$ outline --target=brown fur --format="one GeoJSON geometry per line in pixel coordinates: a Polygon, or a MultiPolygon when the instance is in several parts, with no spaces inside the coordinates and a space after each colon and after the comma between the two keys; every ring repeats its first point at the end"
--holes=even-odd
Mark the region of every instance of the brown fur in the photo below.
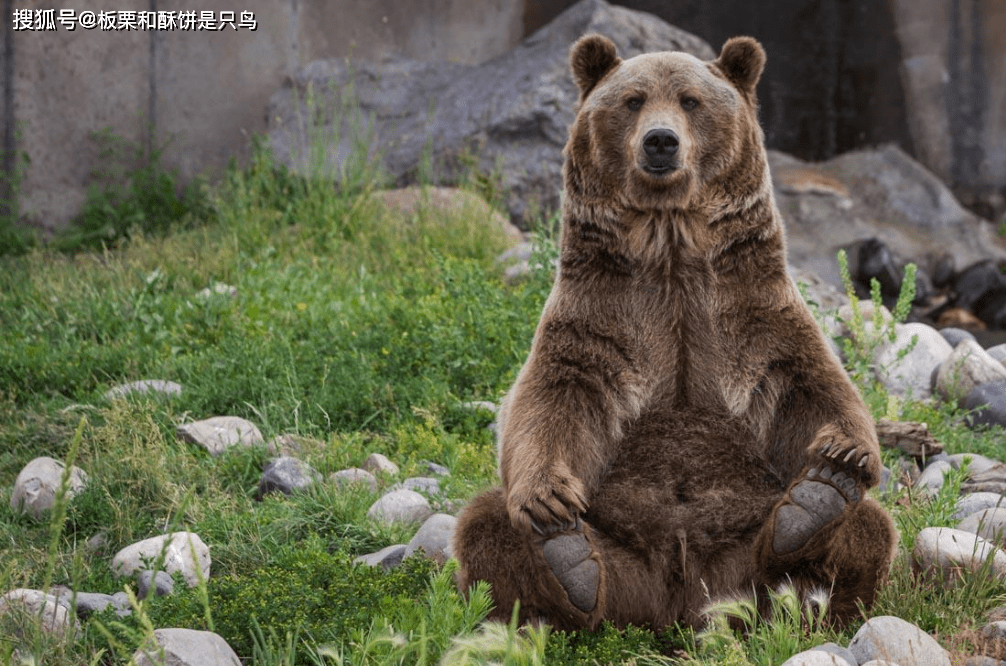
{"type": "Polygon", "coordinates": [[[717,60],[706,63],[684,53],[651,53],[622,62],[608,39],[592,34],[574,44],[570,63],[582,97],[566,149],[561,265],[526,362],[499,413],[501,487],[476,498],[461,515],[454,546],[462,589],[481,579],[492,583],[496,618],[507,619],[519,598],[523,619],[542,618],[562,628],[593,627],[603,620],[660,627],[676,622],[701,625],[703,608],[712,600],[790,581],[801,590],[833,586],[832,615],[838,621],[855,615],[857,601],[870,605],[891,561],[897,536],[890,518],[869,498],[852,503],[797,551],[778,557],[771,548],[776,511],[810,467],[851,455],[859,497],[880,478],[879,449],[870,415],[832,353],[786,272],[784,232],[773,199],[754,91],[766,59],[760,45],[750,37],[729,39],[717,60]],[[575,608],[542,557],[542,535],[569,531],[578,515],[601,572],[597,604],[588,614],[575,608]],[[648,172],[643,138],[655,127],[673,130],[680,141],[672,170],[658,174],[648,172]]]}

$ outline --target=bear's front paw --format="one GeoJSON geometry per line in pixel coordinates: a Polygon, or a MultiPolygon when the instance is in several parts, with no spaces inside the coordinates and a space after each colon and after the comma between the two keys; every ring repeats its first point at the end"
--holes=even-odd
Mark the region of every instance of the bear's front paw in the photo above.
{"type": "Polygon", "coordinates": [[[529,476],[512,484],[508,491],[507,508],[513,526],[519,530],[529,532],[533,531],[541,536],[546,536],[559,532],[577,530],[579,525],[579,516],[586,511],[587,505],[583,484],[571,474],[545,470],[529,476]]]}
{"type": "Polygon", "coordinates": [[[821,442],[816,452],[830,468],[843,470],[848,476],[859,480],[867,487],[875,485],[879,481],[881,461],[877,453],[866,446],[852,440],[844,438],[829,438],[821,442]]]}

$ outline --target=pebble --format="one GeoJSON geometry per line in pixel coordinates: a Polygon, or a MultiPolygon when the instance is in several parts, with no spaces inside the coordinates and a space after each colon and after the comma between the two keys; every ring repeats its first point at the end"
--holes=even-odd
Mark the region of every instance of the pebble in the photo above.
{"type": "Polygon", "coordinates": [[[939,330],[940,333],[952,347],[956,347],[959,342],[966,340],[976,341],[974,334],[964,329],[953,327],[947,327],[939,330]]]}
{"type": "Polygon", "coordinates": [[[989,508],[971,514],[966,517],[958,524],[957,529],[975,534],[1001,548],[1006,546],[1006,502],[1004,506],[989,508]]]}
{"type": "Polygon", "coordinates": [[[381,453],[371,453],[362,466],[364,470],[376,474],[380,473],[392,476],[396,476],[400,473],[398,466],[381,453]]]}
{"type": "Polygon", "coordinates": [[[236,445],[251,446],[264,443],[264,439],[257,426],[243,418],[231,416],[219,416],[178,426],[177,433],[181,439],[204,447],[213,455],[219,455],[231,447],[236,445]]]}
{"type": "Polygon", "coordinates": [[[964,408],[971,411],[967,418],[968,423],[972,428],[979,425],[989,426],[994,425],[1006,426],[1006,381],[1002,380],[985,383],[975,387],[967,394],[964,400],[964,408]]]}
{"type": "Polygon", "coordinates": [[[194,587],[198,584],[199,576],[196,572],[197,565],[204,581],[209,578],[211,562],[209,549],[197,534],[189,532],[176,532],[172,534],[156,536],[133,544],[119,551],[112,559],[112,570],[119,575],[131,576],[138,571],[146,570],[148,563],[155,563],[164,550],[163,570],[170,574],[180,572],[189,587],[194,587]],[[193,561],[193,550],[196,557],[193,561]]]}
{"type": "Polygon", "coordinates": [[[437,513],[426,519],[406,548],[403,557],[406,558],[411,556],[421,549],[429,559],[442,564],[453,556],[452,541],[457,521],[454,516],[441,513],[437,513]]]}
{"type": "Polygon", "coordinates": [[[140,573],[137,579],[137,598],[141,600],[147,597],[150,592],[151,586],[153,585],[155,596],[166,596],[172,594],[174,590],[174,582],[171,576],[167,573],[163,571],[159,571],[155,572],[147,570],[140,573]]]}
{"type": "Polygon", "coordinates": [[[304,490],[317,481],[320,475],[312,468],[304,462],[296,458],[288,456],[283,456],[272,460],[268,463],[260,479],[258,493],[259,498],[271,492],[278,491],[288,495],[296,491],[304,490]]]}
{"type": "Polygon", "coordinates": [[[953,469],[951,463],[945,460],[935,460],[928,465],[922,472],[916,480],[914,486],[923,492],[928,495],[936,495],[940,490],[944,483],[944,475],[953,469]]]}
{"type": "Polygon", "coordinates": [[[241,666],[241,661],[233,650],[220,635],[211,632],[180,628],[154,629],[153,636],[154,645],[148,645],[134,653],[133,658],[136,666],[152,666],[163,664],[174,666],[241,666]],[[153,661],[147,655],[155,655],[163,649],[164,660],[153,661]]]}
{"type": "Polygon", "coordinates": [[[152,394],[159,397],[173,397],[182,394],[182,386],[175,382],[156,379],[147,379],[118,385],[108,390],[104,395],[106,400],[111,401],[134,395],[152,394]]]}
{"type": "Polygon", "coordinates": [[[936,378],[935,390],[946,400],[963,407],[967,396],[976,387],[990,382],[1006,380],[1006,368],[987,353],[976,341],[964,340],[958,344],[951,355],[939,367],[936,378]]]}
{"type": "Polygon", "coordinates": [[[991,574],[1001,578],[1006,576],[1006,555],[991,543],[975,534],[957,529],[942,527],[927,527],[920,531],[916,539],[912,562],[913,571],[920,575],[935,574],[948,583],[956,579],[961,570],[978,571],[988,558],[992,558],[991,574]]]}
{"type": "Polygon", "coordinates": [[[349,468],[332,473],[329,478],[341,488],[351,485],[362,485],[368,488],[372,492],[376,492],[378,488],[377,479],[369,472],[360,468],[349,468]]]}
{"type": "Polygon", "coordinates": [[[413,490],[403,489],[394,490],[383,496],[372,505],[368,511],[368,518],[388,523],[411,523],[422,522],[433,513],[426,498],[413,490]]]}

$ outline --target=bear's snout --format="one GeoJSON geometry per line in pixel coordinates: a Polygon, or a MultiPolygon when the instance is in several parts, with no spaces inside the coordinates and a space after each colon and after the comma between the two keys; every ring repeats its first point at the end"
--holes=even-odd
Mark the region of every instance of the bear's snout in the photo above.
{"type": "Polygon", "coordinates": [[[663,128],[649,130],[643,137],[643,146],[647,162],[645,170],[651,173],[660,174],[671,170],[677,166],[675,158],[680,145],[679,137],[673,130],[663,128]]]}

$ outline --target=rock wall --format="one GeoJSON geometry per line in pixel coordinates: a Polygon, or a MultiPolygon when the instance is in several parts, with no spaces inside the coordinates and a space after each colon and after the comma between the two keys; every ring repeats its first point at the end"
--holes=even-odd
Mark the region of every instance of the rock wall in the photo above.
{"type": "Polygon", "coordinates": [[[523,0],[248,0],[239,5],[213,0],[195,6],[178,0],[67,0],[54,7],[79,12],[158,11],[252,11],[258,29],[207,31],[140,31],[67,30],[57,22],[52,31],[12,30],[12,11],[24,8],[39,9],[39,4],[3,0],[1,89],[0,121],[4,172],[10,172],[20,151],[31,160],[20,188],[20,208],[29,223],[46,230],[61,227],[81,208],[92,171],[100,165],[97,145],[89,138],[91,133],[110,126],[115,134],[141,146],[171,144],[164,154],[164,165],[177,169],[184,180],[215,170],[246,149],[251,135],[265,131],[266,102],[287,76],[303,64],[322,57],[376,60],[391,54],[419,59],[477,63],[508,50],[522,38],[523,0]]]}

